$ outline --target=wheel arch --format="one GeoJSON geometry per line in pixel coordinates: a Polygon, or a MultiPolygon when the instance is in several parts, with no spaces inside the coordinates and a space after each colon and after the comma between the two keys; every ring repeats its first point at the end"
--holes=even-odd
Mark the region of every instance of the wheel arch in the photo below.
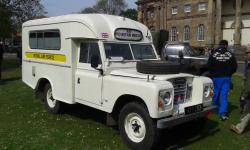
{"type": "Polygon", "coordinates": [[[146,104],[143,99],[137,96],[128,94],[124,94],[126,95],[121,95],[117,100],[114,105],[113,109],[111,113],[115,120],[116,119],[117,121],[119,114],[120,110],[127,104],[133,102],[137,102],[141,104],[145,107],[146,111],[149,112],[148,108],[146,104]]]}
{"type": "Polygon", "coordinates": [[[44,89],[46,84],[50,84],[52,87],[52,85],[51,81],[47,78],[43,78],[45,77],[41,78],[40,78],[37,83],[35,89],[36,97],[42,100],[43,102],[44,100],[42,99],[42,95],[44,91],[44,89]]]}

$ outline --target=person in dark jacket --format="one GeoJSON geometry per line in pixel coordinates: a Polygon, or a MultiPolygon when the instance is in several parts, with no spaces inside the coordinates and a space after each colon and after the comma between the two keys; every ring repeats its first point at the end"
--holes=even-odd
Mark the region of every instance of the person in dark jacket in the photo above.
{"type": "Polygon", "coordinates": [[[0,81],[2,78],[2,72],[1,74],[2,70],[2,66],[3,56],[4,50],[3,45],[4,44],[0,43],[0,81]]]}
{"type": "Polygon", "coordinates": [[[213,103],[218,106],[218,113],[220,117],[223,121],[228,119],[227,113],[228,101],[228,94],[230,90],[231,81],[232,75],[236,72],[237,68],[237,63],[234,54],[227,49],[228,45],[228,41],[224,40],[222,40],[219,47],[212,52],[208,60],[208,68],[212,79],[214,84],[214,92],[213,103]]]}
{"type": "Polygon", "coordinates": [[[247,57],[247,61],[245,73],[245,80],[244,89],[242,93],[241,98],[240,97],[241,102],[245,101],[244,104],[244,112],[242,118],[239,123],[235,125],[231,125],[231,130],[239,134],[243,133],[245,129],[249,123],[250,119],[250,47],[246,52],[247,57]]]}

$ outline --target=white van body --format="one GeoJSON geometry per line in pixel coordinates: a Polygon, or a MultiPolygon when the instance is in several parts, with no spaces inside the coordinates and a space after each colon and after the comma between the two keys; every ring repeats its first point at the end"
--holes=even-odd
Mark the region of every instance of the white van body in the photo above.
{"type": "Polygon", "coordinates": [[[153,45],[150,31],[145,25],[127,18],[117,16],[98,14],[75,14],[63,16],[54,17],[28,21],[23,24],[22,31],[23,60],[22,71],[22,80],[33,89],[39,90],[43,90],[44,82],[50,83],[52,90],[54,100],[70,104],[80,103],[109,113],[113,113],[117,106],[120,110],[122,105],[126,105],[126,102],[120,102],[127,98],[130,99],[137,100],[145,105],[150,117],[157,120],[157,128],[164,128],[168,127],[201,117],[205,116],[207,112],[216,109],[212,104],[212,96],[208,95],[212,92],[212,82],[210,78],[181,73],[177,74],[151,75],[140,73],[136,70],[137,57],[132,47],[139,47],[142,45],[152,47],[152,60],[159,60],[153,45]],[[191,94],[190,99],[184,102],[176,104],[174,103],[175,95],[175,88],[172,81],[176,79],[185,79],[185,85],[190,85],[191,89],[191,94]],[[88,49],[88,58],[90,55],[90,49],[99,49],[100,57],[100,62],[98,69],[91,67],[90,58],[85,59],[85,52],[83,52],[84,56],[80,54],[81,49],[88,49]],[[122,57],[107,57],[107,50],[120,45],[128,48],[132,54],[125,54],[128,60],[122,57]],[[163,109],[159,109],[159,92],[166,91],[171,94],[169,104],[163,109]],[[185,114],[185,108],[201,104],[203,108],[201,112],[196,112],[190,115],[185,114]],[[82,59],[85,63],[80,62],[82,59]]]}

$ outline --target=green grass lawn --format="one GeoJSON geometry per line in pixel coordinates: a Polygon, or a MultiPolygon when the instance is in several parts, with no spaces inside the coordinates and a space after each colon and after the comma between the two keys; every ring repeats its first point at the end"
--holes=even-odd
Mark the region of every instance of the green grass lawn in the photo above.
{"type": "MultiPolygon", "coordinates": [[[[47,113],[42,103],[37,100],[34,95],[34,91],[21,82],[21,69],[17,67],[15,60],[12,60],[7,63],[5,61],[5,70],[3,73],[3,81],[0,82],[0,149],[18,149],[31,149],[38,150],[42,149],[51,150],[76,150],[81,149],[85,150],[108,149],[116,150],[117,149],[127,149],[127,146],[122,141],[117,129],[109,127],[105,125],[105,113],[86,107],[78,105],[69,106],[64,114],[58,115],[54,115],[47,113]],[[9,65],[11,69],[7,69],[9,65]]],[[[233,150],[238,149],[245,150],[250,149],[250,128],[242,135],[237,135],[229,131],[230,124],[238,121],[239,117],[238,98],[243,86],[242,78],[234,76],[234,89],[230,95],[230,103],[229,107],[230,113],[230,120],[223,122],[215,115],[208,121],[204,128],[199,129],[199,126],[190,123],[179,126],[172,129],[162,131],[162,136],[159,145],[159,149],[175,149],[196,150],[205,149],[209,150],[214,149],[231,149],[233,150]]]]}

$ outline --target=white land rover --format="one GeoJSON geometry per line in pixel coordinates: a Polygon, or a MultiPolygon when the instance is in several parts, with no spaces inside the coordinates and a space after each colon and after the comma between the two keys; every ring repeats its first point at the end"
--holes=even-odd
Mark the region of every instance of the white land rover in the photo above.
{"type": "Polygon", "coordinates": [[[150,31],[146,26],[138,22],[122,17],[98,14],[77,14],[33,20],[24,23],[22,29],[22,43],[23,55],[22,78],[25,83],[35,90],[37,94],[45,104],[48,111],[52,113],[59,113],[62,109],[64,103],[71,104],[79,103],[85,105],[107,112],[107,119],[109,124],[117,123],[122,137],[131,149],[150,149],[156,141],[157,129],[167,128],[193,120],[205,117],[207,113],[213,111],[217,108],[212,105],[213,87],[212,81],[209,78],[182,73],[178,65],[160,62],[153,45],[150,31]]]}

